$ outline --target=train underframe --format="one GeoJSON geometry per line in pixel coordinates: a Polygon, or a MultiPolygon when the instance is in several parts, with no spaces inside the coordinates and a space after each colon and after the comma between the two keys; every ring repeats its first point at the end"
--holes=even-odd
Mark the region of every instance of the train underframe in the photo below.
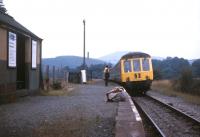
{"type": "Polygon", "coordinates": [[[137,95],[141,95],[146,94],[147,91],[150,90],[152,82],[152,80],[148,80],[144,81],[139,81],[127,82],[123,82],[121,85],[126,89],[129,94],[129,95],[133,96],[137,95]]]}

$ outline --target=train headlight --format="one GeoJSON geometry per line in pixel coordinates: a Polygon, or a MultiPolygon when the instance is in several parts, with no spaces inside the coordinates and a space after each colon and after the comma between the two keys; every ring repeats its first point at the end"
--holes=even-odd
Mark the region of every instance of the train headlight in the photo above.
{"type": "Polygon", "coordinates": [[[134,75],[135,79],[137,78],[137,74],[134,75]]]}
{"type": "Polygon", "coordinates": [[[128,76],[126,79],[126,82],[129,82],[130,80],[130,78],[128,76]]]}
{"type": "Polygon", "coordinates": [[[139,73],[138,72],[138,77],[141,78],[141,74],[139,73]]]}

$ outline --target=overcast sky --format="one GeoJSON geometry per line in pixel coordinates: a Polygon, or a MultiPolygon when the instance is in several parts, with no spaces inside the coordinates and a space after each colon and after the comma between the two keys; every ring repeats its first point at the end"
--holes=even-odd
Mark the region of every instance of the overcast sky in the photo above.
{"type": "Polygon", "coordinates": [[[5,7],[10,15],[34,33],[43,39],[43,58],[52,57],[63,55],[72,55],[83,56],[83,19],[86,19],[86,51],[90,51],[90,57],[96,58],[118,51],[140,51],[148,53],[154,56],[159,56],[163,57],[170,56],[175,57],[173,56],[183,57],[187,59],[200,58],[200,0],[53,0],[4,0],[5,7]]]}

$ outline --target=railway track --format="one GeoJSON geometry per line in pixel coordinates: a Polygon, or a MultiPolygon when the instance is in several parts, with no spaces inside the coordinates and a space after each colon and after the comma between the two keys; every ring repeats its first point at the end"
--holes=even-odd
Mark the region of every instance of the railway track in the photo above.
{"type": "MultiPolygon", "coordinates": [[[[153,98],[149,96],[145,96],[143,97],[134,97],[133,100],[137,108],[141,111],[143,116],[148,119],[147,121],[151,123],[153,126],[156,136],[169,137],[200,137],[200,121],[199,121],[180,111],[171,106],[153,98]]],[[[150,136],[152,135],[148,135],[146,136],[150,136]]]]}

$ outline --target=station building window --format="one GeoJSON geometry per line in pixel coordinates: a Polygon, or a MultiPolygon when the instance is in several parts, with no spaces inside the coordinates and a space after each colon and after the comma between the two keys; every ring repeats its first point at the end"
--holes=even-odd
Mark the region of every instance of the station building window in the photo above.
{"type": "Polygon", "coordinates": [[[131,72],[131,61],[129,60],[125,61],[124,62],[124,72],[131,72]]]}
{"type": "Polygon", "coordinates": [[[133,66],[134,72],[138,72],[141,71],[140,64],[140,60],[138,58],[137,60],[133,60],[133,66]]]}
{"type": "Polygon", "coordinates": [[[150,69],[149,63],[149,59],[142,59],[143,72],[144,71],[149,71],[150,69]]]}

